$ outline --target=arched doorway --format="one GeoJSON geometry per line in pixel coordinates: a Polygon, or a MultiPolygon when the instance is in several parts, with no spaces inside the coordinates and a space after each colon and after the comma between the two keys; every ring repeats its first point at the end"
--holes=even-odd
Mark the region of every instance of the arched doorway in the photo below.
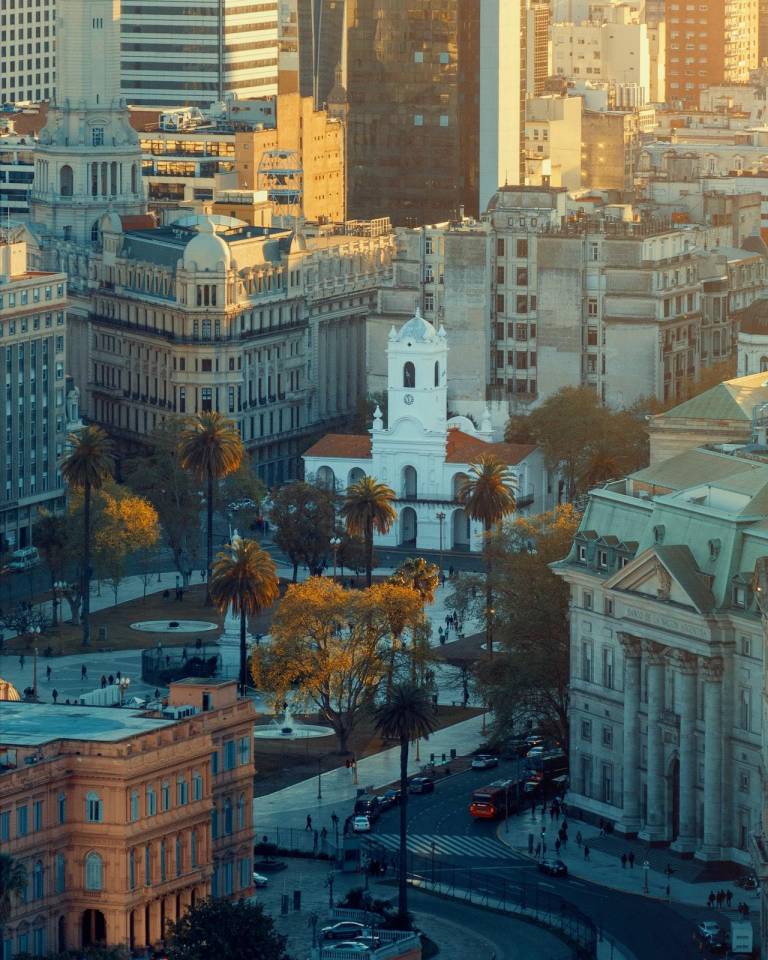
{"type": "Polygon", "coordinates": [[[458,509],[453,512],[452,519],[452,545],[453,549],[469,551],[470,546],[470,520],[463,509],[458,509]]]}
{"type": "Polygon", "coordinates": [[[418,525],[416,512],[412,507],[407,507],[402,510],[400,517],[400,545],[415,546],[417,539],[417,531],[418,525]]]}
{"type": "Polygon", "coordinates": [[[363,469],[357,467],[350,470],[348,477],[348,486],[350,486],[365,478],[365,473],[363,469]]]}
{"type": "Polygon", "coordinates": [[[679,834],[680,801],[680,766],[678,757],[674,757],[670,763],[667,780],[668,790],[668,798],[667,809],[669,818],[668,827],[668,838],[672,843],[676,840],[679,834]]]}
{"type": "Polygon", "coordinates": [[[329,491],[335,491],[336,485],[336,480],[334,471],[329,466],[322,466],[317,470],[316,479],[317,485],[329,491]]]}
{"type": "Polygon", "coordinates": [[[414,467],[409,465],[404,467],[402,471],[402,495],[405,500],[417,500],[417,472],[414,467]]]}
{"type": "Polygon", "coordinates": [[[468,479],[468,474],[460,472],[453,476],[452,481],[452,491],[453,499],[457,500],[460,493],[464,485],[468,479]]]}
{"type": "Polygon", "coordinates": [[[82,937],[82,947],[87,947],[93,945],[104,944],[106,941],[106,923],[104,915],[100,910],[94,909],[88,909],[83,912],[81,921],[82,937]]]}
{"type": "Polygon", "coordinates": [[[58,950],[62,953],[67,950],[67,942],[66,919],[66,915],[62,915],[58,918],[57,925],[57,932],[58,950]]]}

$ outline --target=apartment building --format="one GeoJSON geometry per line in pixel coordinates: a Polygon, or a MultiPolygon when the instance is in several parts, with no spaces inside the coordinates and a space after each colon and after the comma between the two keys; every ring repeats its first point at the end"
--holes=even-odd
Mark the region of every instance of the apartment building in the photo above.
{"type": "Polygon", "coordinates": [[[239,0],[198,0],[192,8],[183,0],[144,0],[140,3],[123,3],[120,50],[121,96],[133,105],[158,106],[208,105],[229,99],[276,95],[278,91],[278,0],[266,0],[253,4],[244,4],[239,0]]]}
{"type": "Polygon", "coordinates": [[[582,186],[603,190],[616,190],[628,193],[633,190],[636,168],[641,147],[642,111],[634,110],[584,110],[581,119],[582,150],[581,155],[582,186]]]}
{"type": "Polygon", "coordinates": [[[549,94],[529,98],[526,103],[525,146],[526,185],[541,185],[565,188],[570,191],[579,189],[582,184],[582,100],[578,97],[561,96],[549,94]]]}
{"type": "Polygon", "coordinates": [[[3,958],[26,952],[36,955],[101,945],[120,945],[136,951],[161,943],[167,923],[180,917],[189,906],[209,895],[246,897],[252,893],[253,829],[251,823],[254,772],[251,747],[254,714],[251,702],[237,699],[235,683],[221,681],[203,685],[194,680],[171,684],[168,709],[153,711],[0,701],[0,838],[4,851],[27,868],[27,887],[11,906],[11,915],[2,932],[3,958]]]}
{"type": "Polygon", "coordinates": [[[48,100],[54,96],[56,77],[56,0],[4,0],[0,13],[0,104],[48,100]]]}
{"type": "Polygon", "coordinates": [[[24,228],[0,228],[0,369],[4,369],[6,406],[5,425],[5,443],[0,446],[0,477],[3,481],[0,503],[0,545],[4,551],[31,545],[33,526],[41,509],[53,512],[64,507],[64,491],[59,469],[67,428],[67,386],[65,364],[66,339],[67,277],[63,272],[42,272],[29,269],[24,228]]]}
{"type": "Polygon", "coordinates": [[[34,178],[34,168],[33,153],[35,146],[35,137],[29,135],[23,136],[16,134],[13,119],[0,120],[0,223],[9,219],[24,220],[29,210],[29,198],[34,178]]]}

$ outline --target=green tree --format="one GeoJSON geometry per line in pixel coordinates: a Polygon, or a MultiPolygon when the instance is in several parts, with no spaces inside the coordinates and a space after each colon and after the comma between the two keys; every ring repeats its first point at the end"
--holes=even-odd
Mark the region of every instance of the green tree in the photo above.
{"type": "Polygon", "coordinates": [[[387,533],[396,520],[396,512],[392,504],[395,499],[395,493],[391,488],[369,476],[365,476],[348,487],[341,510],[348,532],[363,539],[366,547],[366,583],[369,588],[372,582],[373,560],[373,542],[375,533],[383,534],[387,533]]]}
{"type": "Polygon", "coordinates": [[[331,538],[334,534],[335,524],[335,497],[332,491],[303,481],[295,481],[278,488],[273,497],[270,518],[275,529],[274,540],[277,546],[285,552],[293,566],[293,582],[297,581],[299,564],[306,563],[312,576],[320,575],[331,553],[331,538]]]}
{"type": "Polygon", "coordinates": [[[213,531],[215,490],[218,482],[239,468],[245,453],[240,435],[233,421],[224,417],[216,411],[202,412],[188,423],[181,436],[179,447],[182,466],[191,472],[198,482],[205,485],[207,510],[206,563],[208,574],[206,589],[206,604],[211,604],[210,579],[213,562],[213,531]]]}
{"type": "Polygon", "coordinates": [[[254,470],[250,461],[245,459],[237,470],[230,474],[223,480],[220,490],[220,499],[226,506],[227,514],[232,524],[242,533],[254,528],[254,524],[261,518],[261,505],[267,493],[266,487],[254,470]]]}
{"type": "Polygon", "coordinates": [[[8,854],[0,853],[0,935],[4,926],[9,921],[14,904],[24,893],[27,887],[27,871],[23,864],[8,854]]]}
{"type": "Polygon", "coordinates": [[[58,621],[57,604],[54,585],[63,579],[68,535],[68,527],[66,518],[62,515],[40,510],[33,530],[33,540],[42,558],[47,565],[51,581],[52,601],[52,626],[56,628],[58,621]]]}
{"type": "Polygon", "coordinates": [[[375,726],[383,738],[398,740],[400,748],[400,794],[398,914],[403,919],[408,918],[407,854],[408,760],[411,741],[431,735],[435,728],[435,721],[429,694],[424,688],[411,683],[398,683],[393,687],[387,700],[375,709],[375,726]]]}
{"type": "Polygon", "coordinates": [[[237,538],[230,548],[219,553],[215,560],[209,589],[214,602],[223,614],[231,606],[235,614],[240,614],[240,663],[239,680],[241,697],[246,697],[248,676],[247,663],[247,618],[256,616],[262,610],[271,606],[279,597],[279,584],[274,561],[255,541],[237,538]]]}
{"type": "Polygon", "coordinates": [[[114,467],[111,441],[104,430],[99,427],[90,425],[68,436],[69,451],[61,463],[61,472],[64,480],[74,490],[82,492],[83,500],[82,602],[82,643],[87,646],[90,642],[90,592],[91,570],[91,499],[94,490],[99,490],[111,475],[114,467]]]}
{"type": "Polygon", "coordinates": [[[470,518],[482,523],[484,532],[485,584],[486,590],[485,619],[486,647],[489,657],[493,657],[493,596],[490,559],[490,535],[494,527],[516,509],[517,478],[509,471],[508,467],[491,454],[480,456],[477,462],[469,465],[469,475],[460,488],[457,498],[470,518]]]}
{"type": "Polygon", "coordinates": [[[272,918],[265,914],[262,905],[244,900],[234,901],[211,898],[197,903],[186,912],[183,917],[168,925],[167,932],[168,954],[170,960],[210,960],[214,958],[225,958],[229,960],[291,960],[285,950],[286,938],[276,932],[272,918]]]}

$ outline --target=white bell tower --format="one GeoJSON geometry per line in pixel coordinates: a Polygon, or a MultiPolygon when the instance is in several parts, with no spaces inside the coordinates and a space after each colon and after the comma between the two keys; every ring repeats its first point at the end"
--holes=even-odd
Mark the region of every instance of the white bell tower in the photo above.
{"type": "Polygon", "coordinates": [[[443,326],[437,332],[433,325],[423,318],[417,308],[417,313],[398,330],[392,327],[388,341],[388,430],[392,430],[399,419],[410,418],[418,420],[426,431],[445,433],[447,416],[447,360],[448,348],[446,334],[443,326]]]}

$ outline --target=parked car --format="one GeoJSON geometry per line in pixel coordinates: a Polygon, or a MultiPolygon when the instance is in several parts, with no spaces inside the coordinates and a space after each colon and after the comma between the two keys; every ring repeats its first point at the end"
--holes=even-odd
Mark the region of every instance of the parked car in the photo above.
{"type": "Polygon", "coordinates": [[[327,940],[352,940],[362,936],[366,929],[363,924],[351,921],[344,921],[328,926],[321,928],[321,938],[327,940]]]}
{"type": "Polygon", "coordinates": [[[529,748],[525,756],[530,759],[534,759],[543,756],[546,751],[546,748],[544,744],[538,744],[529,748]]]}
{"type": "Polygon", "coordinates": [[[268,882],[268,878],[254,871],[253,874],[253,883],[254,887],[259,888],[263,888],[267,886],[268,882]]]}
{"type": "Polygon", "coordinates": [[[562,860],[553,858],[545,858],[537,864],[539,871],[552,876],[568,876],[568,871],[567,867],[562,860]]]}
{"type": "Polygon", "coordinates": [[[734,881],[734,884],[745,890],[751,891],[757,889],[759,885],[759,881],[757,880],[756,876],[752,874],[748,874],[739,878],[734,881]]]}
{"type": "Polygon", "coordinates": [[[434,778],[426,777],[414,777],[409,782],[409,793],[414,794],[421,794],[434,792],[435,784],[434,778]]]}
{"type": "Polygon", "coordinates": [[[332,945],[324,947],[324,951],[345,951],[348,953],[358,954],[362,956],[370,955],[372,949],[363,943],[356,941],[344,941],[333,943],[332,945]]]}
{"type": "Polygon", "coordinates": [[[352,820],[352,828],[353,832],[358,833],[370,832],[372,824],[370,818],[366,815],[355,815],[352,820]]]}
{"type": "Polygon", "coordinates": [[[391,789],[382,794],[377,796],[380,811],[382,812],[395,806],[400,802],[400,790],[391,789]]]}
{"type": "Polygon", "coordinates": [[[697,924],[694,934],[694,938],[708,945],[714,945],[721,942],[723,932],[718,922],[706,920],[697,924]]]}
{"type": "Polygon", "coordinates": [[[474,757],[471,763],[471,768],[477,770],[482,770],[491,769],[497,767],[499,762],[498,757],[485,754],[481,754],[474,757]]]}
{"type": "Polygon", "coordinates": [[[380,815],[381,811],[381,807],[377,797],[364,796],[359,798],[355,801],[354,814],[367,816],[372,824],[376,821],[380,815]]]}

